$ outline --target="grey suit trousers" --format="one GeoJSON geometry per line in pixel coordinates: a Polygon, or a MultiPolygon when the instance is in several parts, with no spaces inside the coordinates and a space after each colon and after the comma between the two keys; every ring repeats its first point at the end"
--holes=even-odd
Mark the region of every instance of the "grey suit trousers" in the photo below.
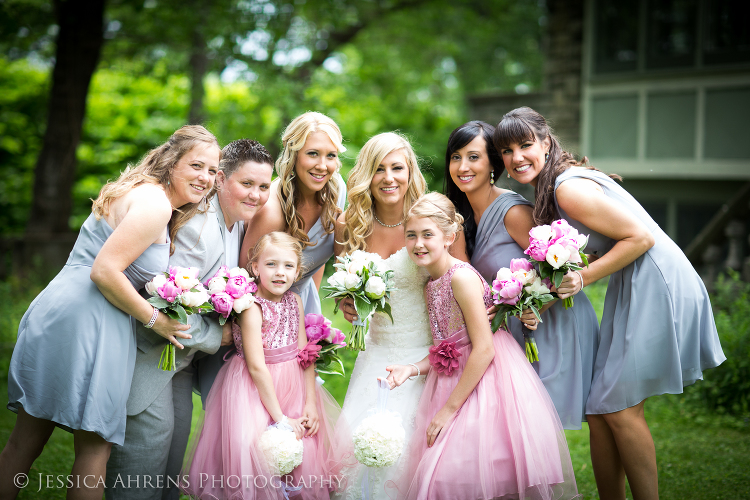
{"type": "Polygon", "coordinates": [[[192,370],[188,368],[177,372],[152,404],[139,414],[127,417],[125,441],[123,446],[114,445],[107,466],[107,474],[105,496],[107,500],[178,500],[180,493],[177,486],[182,463],[189,437],[192,413],[192,370]]]}

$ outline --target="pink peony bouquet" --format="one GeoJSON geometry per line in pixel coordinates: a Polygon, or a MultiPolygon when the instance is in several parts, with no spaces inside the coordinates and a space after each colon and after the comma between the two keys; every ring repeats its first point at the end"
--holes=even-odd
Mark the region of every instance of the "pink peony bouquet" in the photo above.
{"type": "Polygon", "coordinates": [[[219,315],[219,324],[224,325],[230,317],[234,317],[248,308],[255,301],[254,294],[257,290],[257,286],[246,269],[238,267],[230,269],[225,266],[221,266],[214,276],[206,284],[210,298],[210,302],[214,309],[219,315]]]}
{"type": "MultiPolygon", "coordinates": [[[[168,272],[162,273],[157,275],[145,285],[145,289],[151,296],[147,301],[162,312],[171,318],[179,320],[183,324],[187,324],[187,316],[191,314],[209,312],[213,310],[209,301],[209,296],[208,292],[198,279],[199,270],[195,268],[170,267],[168,272]]],[[[169,371],[175,370],[175,353],[173,344],[168,343],[162,352],[159,365],[162,370],[169,371]]]]}
{"type": "Polygon", "coordinates": [[[298,360],[303,369],[315,362],[315,369],[319,374],[346,375],[343,363],[336,351],[346,345],[344,334],[339,330],[332,327],[331,322],[322,315],[310,313],[305,315],[305,332],[309,343],[298,354],[298,360]]]}
{"type": "MultiPolygon", "coordinates": [[[[550,291],[551,281],[547,278],[542,279],[536,271],[532,262],[526,259],[512,259],[509,268],[500,268],[492,285],[493,302],[500,307],[491,324],[493,333],[503,326],[509,332],[509,320],[511,316],[520,316],[525,308],[531,309],[537,318],[541,322],[539,311],[545,303],[552,301],[554,298],[550,291]]],[[[533,332],[524,327],[525,350],[527,358],[530,362],[538,361],[538,351],[533,332]]]]}
{"type": "MultiPolygon", "coordinates": [[[[580,234],[562,218],[547,225],[542,225],[532,228],[529,233],[530,246],[523,252],[530,256],[532,262],[538,265],[540,278],[550,278],[555,287],[559,287],[565,274],[571,270],[579,270],[588,265],[588,260],[583,252],[588,241],[588,236],[580,234]]],[[[573,306],[573,296],[562,300],[566,309],[573,306]]]]}

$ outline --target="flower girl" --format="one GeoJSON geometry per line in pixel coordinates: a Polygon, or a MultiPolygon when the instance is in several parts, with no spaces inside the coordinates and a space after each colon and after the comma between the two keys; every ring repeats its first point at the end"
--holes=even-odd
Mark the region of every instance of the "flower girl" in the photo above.
{"type": "Polygon", "coordinates": [[[416,430],[407,451],[407,465],[403,477],[387,485],[389,496],[413,499],[571,499],[578,495],[566,441],[560,421],[546,390],[519,346],[508,332],[501,329],[493,336],[485,309],[491,302],[490,288],[474,268],[450,255],[448,251],[464,221],[451,202],[443,194],[431,193],[420,198],[409,211],[405,223],[407,251],[415,263],[426,268],[432,278],[424,288],[434,344],[427,357],[415,364],[387,366],[389,384],[395,388],[412,376],[427,373],[426,385],[417,410],[416,430]]]}
{"type": "Polygon", "coordinates": [[[182,482],[184,493],[200,498],[223,499],[282,499],[291,494],[304,499],[328,499],[330,490],[338,489],[339,473],[344,458],[352,455],[348,432],[333,429],[341,409],[326,390],[315,385],[314,349],[308,349],[304,326],[304,314],[299,296],[289,290],[299,275],[302,246],[297,239],[279,231],[262,236],[253,250],[249,265],[258,285],[255,303],[241,313],[233,331],[236,352],[222,368],[208,396],[203,426],[195,448],[184,468],[188,475],[182,482]],[[270,425],[293,431],[303,444],[302,463],[286,476],[267,461],[258,441],[270,425]]]}

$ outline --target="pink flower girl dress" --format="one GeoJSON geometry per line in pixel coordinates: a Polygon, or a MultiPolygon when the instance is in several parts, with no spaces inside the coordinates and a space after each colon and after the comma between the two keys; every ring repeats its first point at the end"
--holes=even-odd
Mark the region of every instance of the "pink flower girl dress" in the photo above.
{"type": "MultiPolygon", "coordinates": [[[[355,462],[349,432],[341,427],[344,423],[338,421],[340,407],[327,391],[316,384],[317,407],[320,425],[317,435],[303,438],[303,461],[288,477],[273,476],[257,444],[262,434],[273,421],[264,406],[245,362],[240,328],[235,324],[232,328],[236,351],[220,371],[208,396],[203,426],[198,440],[183,469],[189,475],[181,483],[186,494],[203,499],[285,499],[282,483],[292,488],[288,493],[294,499],[328,499],[331,491],[340,489],[340,469],[355,462]]],[[[275,392],[283,413],[293,419],[302,415],[306,399],[304,373],[297,360],[300,311],[294,294],[288,290],[277,303],[256,296],[255,300],[262,308],[262,335],[266,364],[273,380],[275,392]]]]}
{"type": "MultiPolygon", "coordinates": [[[[463,314],[451,288],[451,276],[462,266],[477,271],[468,264],[459,262],[440,278],[427,282],[425,292],[434,344],[430,356],[431,365],[417,412],[416,430],[409,447],[406,472],[398,481],[387,485],[390,497],[437,500],[476,499],[531,499],[536,500],[569,499],[578,497],[573,470],[563,429],[555,408],[542,383],[517,343],[509,333],[500,328],[493,336],[495,357],[472,393],[442,430],[431,448],[427,447],[426,431],[433,418],[445,404],[460,379],[472,348],[463,314]]],[[[486,307],[492,304],[490,288],[478,272],[484,287],[484,300],[486,307]]]]}

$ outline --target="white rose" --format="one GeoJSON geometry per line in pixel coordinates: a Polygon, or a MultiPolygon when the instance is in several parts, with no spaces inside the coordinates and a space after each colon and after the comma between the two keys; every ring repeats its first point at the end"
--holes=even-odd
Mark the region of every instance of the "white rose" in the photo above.
{"type": "Polygon", "coordinates": [[[380,277],[376,276],[371,276],[368,280],[365,286],[365,291],[368,297],[372,299],[378,299],[382,297],[385,293],[386,289],[386,285],[380,277]]]}
{"type": "Polygon", "coordinates": [[[537,276],[536,271],[532,269],[533,270],[519,270],[512,273],[512,276],[518,280],[524,285],[531,284],[537,276]]]}
{"type": "Polygon", "coordinates": [[[550,289],[545,286],[540,277],[537,276],[529,285],[525,286],[525,290],[531,293],[535,292],[541,295],[550,293],[550,289]]]}
{"type": "Polygon", "coordinates": [[[248,281],[250,277],[248,272],[246,269],[238,267],[234,267],[228,271],[229,275],[229,277],[234,277],[240,275],[244,276],[248,281]]]}
{"type": "Polygon", "coordinates": [[[150,282],[146,283],[145,288],[148,293],[153,296],[158,296],[158,293],[157,289],[164,285],[168,281],[164,274],[160,273],[153,278],[150,282]]]}
{"type": "Polygon", "coordinates": [[[566,248],[556,243],[549,247],[547,253],[546,260],[554,269],[558,269],[568,261],[570,257],[570,252],[566,248]]]}
{"type": "Polygon", "coordinates": [[[224,278],[220,277],[215,277],[210,280],[208,284],[208,290],[209,294],[213,295],[217,293],[224,292],[226,288],[226,284],[227,282],[224,278]]]}
{"type": "Polygon", "coordinates": [[[513,273],[511,272],[509,268],[504,268],[499,269],[496,276],[496,279],[502,281],[508,281],[513,277],[513,273]]]}
{"type": "Polygon", "coordinates": [[[363,269],[363,268],[367,266],[367,262],[365,260],[357,259],[349,262],[346,266],[346,271],[349,273],[360,273],[363,269]]]}
{"type": "Polygon", "coordinates": [[[348,273],[344,271],[338,271],[329,277],[327,281],[329,285],[339,288],[344,287],[344,282],[346,277],[348,273]]]}
{"type": "Polygon", "coordinates": [[[351,260],[358,260],[365,261],[369,260],[369,255],[365,252],[361,250],[355,250],[355,251],[351,253],[349,257],[350,257],[351,260]]]}
{"type": "Polygon", "coordinates": [[[359,288],[361,284],[361,278],[357,274],[351,273],[347,273],[347,274],[344,280],[344,287],[348,290],[355,290],[359,288]]]}
{"type": "Polygon", "coordinates": [[[202,288],[195,292],[186,291],[180,296],[180,300],[183,305],[189,307],[197,307],[207,302],[209,298],[208,294],[205,289],[202,288]]]}
{"type": "Polygon", "coordinates": [[[177,267],[173,269],[175,276],[175,284],[183,290],[189,290],[196,286],[200,282],[197,277],[197,273],[195,268],[185,268],[177,267]]]}
{"type": "Polygon", "coordinates": [[[239,314],[250,307],[255,301],[254,295],[247,293],[239,298],[234,300],[233,307],[234,311],[239,314]]]}

